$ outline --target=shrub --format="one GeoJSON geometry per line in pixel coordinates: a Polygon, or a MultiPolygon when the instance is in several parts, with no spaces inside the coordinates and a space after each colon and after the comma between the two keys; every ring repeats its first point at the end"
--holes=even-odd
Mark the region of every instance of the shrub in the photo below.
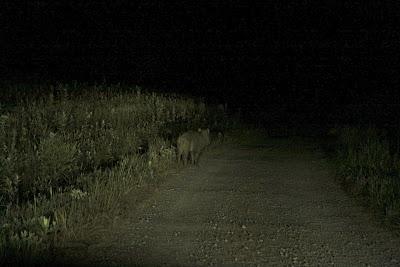
{"type": "Polygon", "coordinates": [[[66,142],[64,138],[56,134],[50,133],[50,137],[41,140],[38,150],[38,161],[39,175],[32,186],[39,192],[44,192],[50,188],[54,188],[63,187],[70,184],[75,184],[73,179],[78,168],[77,163],[77,144],[66,142]]]}

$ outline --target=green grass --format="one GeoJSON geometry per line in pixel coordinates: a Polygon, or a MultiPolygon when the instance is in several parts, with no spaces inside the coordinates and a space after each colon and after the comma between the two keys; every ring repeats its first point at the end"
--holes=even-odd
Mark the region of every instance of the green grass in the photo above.
{"type": "Polygon", "coordinates": [[[16,86],[15,105],[0,110],[0,265],[10,264],[9,259],[17,260],[13,264],[30,265],[47,253],[67,240],[78,239],[89,232],[98,220],[111,220],[121,212],[125,198],[140,187],[147,184],[156,184],[161,176],[176,165],[175,142],[178,135],[188,129],[211,126],[211,130],[222,130],[226,128],[222,115],[209,110],[201,100],[143,92],[141,88],[122,88],[118,85],[110,86],[89,86],[74,84],[47,88],[39,87],[24,94],[22,86],[16,86]]]}
{"type": "Polygon", "coordinates": [[[387,219],[396,224],[400,224],[400,164],[399,155],[390,148],[390,143],[384,130],[373,128],[344,127],[333,133],[337,136],[336,145],[335,162],[341,182],[353,192],[367,200],[370,205],[384,214],[387,219]]]}

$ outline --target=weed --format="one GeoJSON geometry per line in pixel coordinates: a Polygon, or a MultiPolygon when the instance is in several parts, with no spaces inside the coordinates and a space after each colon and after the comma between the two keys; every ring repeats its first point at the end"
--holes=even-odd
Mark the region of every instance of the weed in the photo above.
{"type": "Polygon", "coordinates": [[[351,127],[347,127],[339,130],[337,134],[338,141],[337,145],[336,158],[335,160],[338,166],[338,173],[344,183],[357,189],[357,192],[367,198],[372,205],[377,207],[385,214],[393,219],[400,220],[400,171],[399,156],[390,152],[389,142],[386,136],[386,132],[375,128],[367,128],[367,129],[351,127]]]}
{"type": "MultiPolygon", "coordinates": [[[[15,86],[15,105],[0,115],[0,263],[12,264],[11,258],[22,264],[33,261],[37,255],[70,239],[75,239],[88,234],[94,223],[102,219],[111,219],[119,213],[124,198],[145,183],[157,183],[158,179],[175,163],[175,145],[173,140],[182,129],[204,124],[207,120],[207,109],[203,102],[187,98],[149,93],[139,87],[131,88],[122,88],[118,85],[97,85],[92,87],[76,84],[61,84],[56,86],[42,86],[23,91],[24,86],[15,86]]],[[[8,92],[13,91],[8,87],[8,92]]]]}

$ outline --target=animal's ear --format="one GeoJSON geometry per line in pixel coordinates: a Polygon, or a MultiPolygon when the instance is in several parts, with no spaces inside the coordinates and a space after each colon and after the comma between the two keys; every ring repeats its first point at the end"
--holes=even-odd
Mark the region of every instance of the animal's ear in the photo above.
{"type": "Polygon", "coordinates": [[[201,132],[202,131],[201,128],[198,128],[198,132],[201,132]]]}

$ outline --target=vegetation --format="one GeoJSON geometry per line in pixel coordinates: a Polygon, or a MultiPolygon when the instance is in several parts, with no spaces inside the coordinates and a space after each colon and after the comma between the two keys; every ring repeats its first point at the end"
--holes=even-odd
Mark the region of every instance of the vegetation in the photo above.
{"type": "Polygon", "coordinates": [[[390,138],[386,131],[371,127],[366,128],[360,127],[346,127],[330,132],[336,136],[336,148],[335,159],[338,169],[338,175],[341,181],[353,191],[368,200],[369,204],[381,211],[387,218],[396,223],[400,223],[400,161],[397,147],[395,142],[390,138]]]}
{"type": "Polygon", "coordinates": [[[74,84],[45,88],[38,88],[39,93],[33,94],[21,93],[21,86],[14,88],[19,95],[14,106],[0,105],[0,180],[0,266],[11,264],[10,259],[19,261],[11,263],[22,265],[34,263],[59,244],[66,240],[77,239],[85,232],[89,231],[95,220],[110,220],[123,209],[124,198],[143,185],[156,183],[159,178],[176,163],[175,149],[177,136],[184,131],[212,125],[218,130],[222,129],[223,114],[209,116],[205,104],[200,101],[172,95],[163,95],[143,92],[141,88],[123,88],[119,85],[86,87],[74,84]]]}

